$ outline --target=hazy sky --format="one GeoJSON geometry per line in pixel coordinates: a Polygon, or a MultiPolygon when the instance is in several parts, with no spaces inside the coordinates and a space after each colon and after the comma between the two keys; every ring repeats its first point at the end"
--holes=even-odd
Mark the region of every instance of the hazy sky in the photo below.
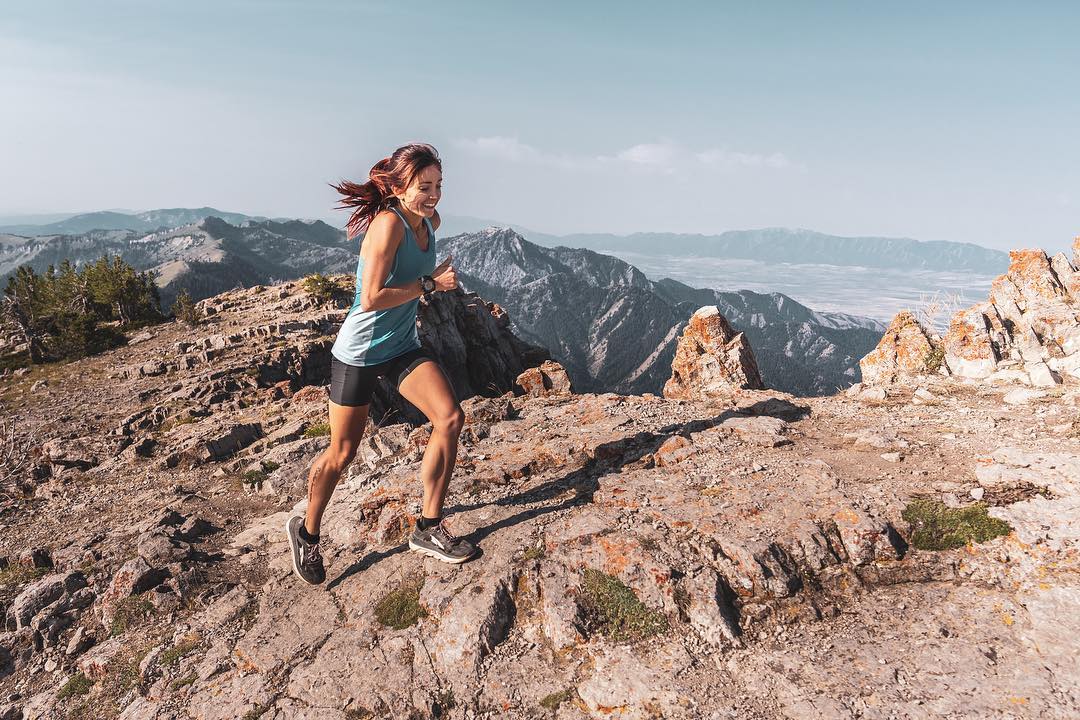
{"type": "Polygon", "coordinates": [[[365,177],[372,163],[407,141],[435,143],[444,159],[444,213],[500,219],[547,232],[719,231],[766,226],[806,227],[826,232],[967,241],[994,247],[1065,247],[1080,230],[1080,2],[747,3],[691,2],[369,2],[277,0],[160,1],[156,0],[36,1],[0,5],[0,214],[206,205],[255,214],[328,217],[335,200],[328,181],[365,177]]]}

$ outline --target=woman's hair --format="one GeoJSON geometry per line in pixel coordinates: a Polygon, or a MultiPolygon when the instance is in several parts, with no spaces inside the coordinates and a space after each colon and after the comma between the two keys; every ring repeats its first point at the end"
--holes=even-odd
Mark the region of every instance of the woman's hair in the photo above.
{"type": "Polygon", "coordinates": [[[414,143],[400,147],[389,156],[379,161],[370,169],[368,182],[360,184],[345,180],[336,185],[331,184],[342,196],[337,209],[354,208],[345,228],[349,239],[365,232],[372,219],[381,211],[397,205],[399,200],[392,194],[395,189],[400,191],[409,186],[416,175],[426,168],[433,165],[442,170],[441,161],[436,150],[432,145],[424,143],[414,143]]]}

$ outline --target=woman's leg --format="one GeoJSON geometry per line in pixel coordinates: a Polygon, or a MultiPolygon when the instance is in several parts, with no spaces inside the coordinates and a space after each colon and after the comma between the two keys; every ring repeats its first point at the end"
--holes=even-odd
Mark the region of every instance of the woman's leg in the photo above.
{"type": "Polygon", "coordinates": [[[433,430],[421,463],[421,478],[424,485],[423,516],[427,518],[437,518],[441,516],[443,503],[456,460],[459,436],[464,424],[464,416],[449,382],[438,364],[433,361],[425,361],[411,371],[399,385],[399,391],[403,397],[415,406],[432,422],[433,430]]]}
{"type": "Polygon", "coordinates": [[[329,400],[330,445],[314,462],[309,472],[308,489],[308,502],[305,519],[305,529],[309,535],[319,535],[322,516],[342,472],[353,460],[362,437],[368,414],[368,405],[354,407],[341,405],[329,400]]]}

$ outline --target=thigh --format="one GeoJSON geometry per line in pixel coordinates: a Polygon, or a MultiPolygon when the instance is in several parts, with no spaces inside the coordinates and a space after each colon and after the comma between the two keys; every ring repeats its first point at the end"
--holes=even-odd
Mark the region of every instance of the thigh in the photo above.
{"type": "Polygon", "coordinates": [[[417,358],[417,364],[399,382],[398,389],[401,395],[420,410],[430,420],[450,416],[458,407],[458,402],[452,386],[439,364],[429,357],[417,358]]]}
{"type": "Polygon", "coordinates": [[[337,452],[350,455],[354,453],[360,444],[368,416],[369,405],[355,406],[339,405],[330,399],[329,407],[330,447],[337,452]]]}

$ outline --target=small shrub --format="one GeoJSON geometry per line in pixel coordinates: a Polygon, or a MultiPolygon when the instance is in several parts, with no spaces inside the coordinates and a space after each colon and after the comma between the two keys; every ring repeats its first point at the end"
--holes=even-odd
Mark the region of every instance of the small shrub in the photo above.
{"type": "Polygon", "coordinates": [[[405,580],[396,588],[387,593],[375,606],[375,617],[383,625],[396,630],[404,629],[413,625],[422,617],[427,616],[427,611],[420,605],[419,597],[423,582],[423,578],[419,577],[405,580]]]}
{"type": "Polygon", "coordinates": [[[523,561],[531,561],[541,559],[545,556],[545,550],[541,547],[531,546],[526,549],[523,555],[523,561]]]}
{"type": "Polygon", "coordinates": [[[194,683],[198,676],[194,673],[190,673],[190,674],[182,678],[175,680],[170,684],[170,688],[175,691],[181,689],[194,683]]]}
{"type": "Polygon", "coordinates": [[[937,551],[962,547],[970,543],[980,543],[1010,533],[1012,529],[1007,522],[988,516],[986,504],[978,503],[962,508],[950,509],[937,500],[920,499],[912,502],[902,511],[902,517],[912,527],[911,543],[916,549],[937,551]]]}
{"type": "Polygon", "coordinates": [[[172,313],[177,320],[185,323],[191,326],[197,325],[202,319],[202,312],[193,300],[188,290],[184,287],[178,295],[171,308],[172,313]]]}
{"type": "Polygon", "coordinates": [[[73,697],[87,694],[90,690],[93,684],[91,680],[82,672],[78,672],[73,676],[62,686],[57,695],[57,699],[64,700],[73,697]]]}
{"type": "Polygon", "coordinates": [[[319,423],[311,425],[305,429],[303,436],[306,438],[312,438],[316,437],[329,436],[331,433],[329,422],[325,423],[319,423]]]}
{"type": "Polygon", "coordinates": [[[935,373],[939,371],[944,361],[944,346],[940,344],[932,347],[923,360],[928,372],[935,373]]]}
{"type": "Polygon", "coordinates": [[[639,600],[633,590],[616,578],[588,567],[584,572],[580,596],[589,629],[606,635],[617,641],[636,640],[660,633],[667,629],[667,620],[661,613],[650,610],[639,600]]]}
{"type": "Polygon", "coordinates": [[[263,470],[250,470],[243,474],[243,482],[248,485],[256,486],[262,483],[266,479],[267,475],[263,470]]]}
{"type": "Polygon", "coordinates": [[[554,692],[546,696],[539,701],[540,706],[548,710],[553,711],[557,709],[560,704],[570,698],[573,692],[573,689],[565,689],[565,690],[554,692]]]}
{"type": "Polygon", "coordinates": [[[273,472],[281,467],[280,463],[270,460],[262,460],[260,464],[264,472],[269,473],[273,472]]]}
{"type": "Polygon", "coordinates": [[[301,287],[322,305],[338,305],[348,300],[348,291],[332,279],[320,273],[315,273],[305,277],[301,282],[301,287]]]}
{"type": "Polygon", "coordinates": [[[110,636],[115,637],[121,635],[131,627],[150,617],[154,614],[154,607],[144,593],[122,599],[117,606],[110,628],[110,636]]]}

